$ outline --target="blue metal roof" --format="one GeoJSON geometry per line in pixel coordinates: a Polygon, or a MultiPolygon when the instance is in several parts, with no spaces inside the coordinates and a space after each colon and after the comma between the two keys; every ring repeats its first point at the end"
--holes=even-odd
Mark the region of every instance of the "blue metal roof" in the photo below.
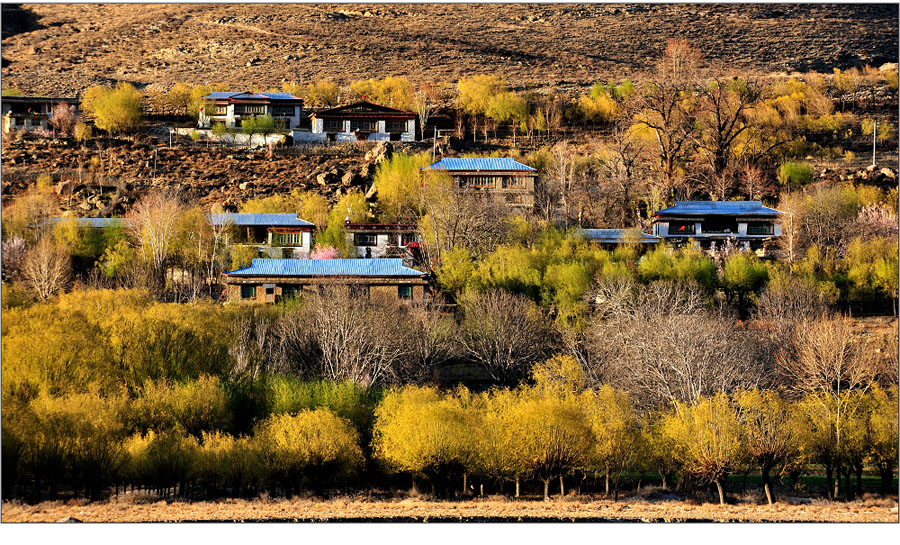
{"type": "Polygon", "coordinates": [[[241,95],[247,95],[248,98],[266,98],[274,100],[298,100],[301,98],[295,96],[290,93],[282,92],[263,92],[259,93],[243,92],[212,92],[202,98],[205,100],[217,100],[226,99],[241,95]]]}
{"type": "Polygon", "coordinates": [[[231,276],[391,276],[424,277],[425,273],[403,266],[401,259],[273,259],[258,258],[252,260],[252,266],[225,273],[231,276]]]}
{"type": "Polygon", "coordinates": [[[670,215],[742,215],[776,216],[783,213],[775,209],[764,207],[760,201],[676,201],[675,206],[658,211],[653,215],[659,215],[663,214],[670,215]]]}
{"type": "Polygon", "coordinates": [[[219,214],[209,214],[210,222],[215,225],[221,225],[227,223],[238,226],[271,226],[316,227],[313,223],[298,218],[296,214],[288,213],[217,213],[219,214]]]}
{"type": "Polygon", "coordinates": [[[536,169],[518,162],[511,158],[444,158],[439,161],[423,169],[428,170],[450,170],[473,171],[477,170],[488,171],[536,171],[536,169]]]}
{"type": "Polygon", "coordinates": [[[636,234],[638,243],[656,243],[661,241],[660,237],[632,229],[577,229],[576,234],[587,240],[596,242],[623,243],[635,241],[636,234]]]}
{"type": "Polygon", "coordinates": [[[49,224],[54,225],[58,223],[76,220],[79,227],[90,227],[99,229],[113,227],[124,226],[130,223],[130,220],[126,218],[77,218],[55,217],[48,220],[49,224]]]}

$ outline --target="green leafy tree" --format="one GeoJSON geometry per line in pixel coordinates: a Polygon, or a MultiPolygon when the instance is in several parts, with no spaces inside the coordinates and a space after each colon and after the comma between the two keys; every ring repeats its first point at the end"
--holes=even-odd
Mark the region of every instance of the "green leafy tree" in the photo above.
{"type": "Polygon", "coordinates": [[[746,316],[748,299],[757,296],[769,280],[768,268],[761,261],[745,252],[740,252],[728,257],[725,263],[722,278],[722,283],[727,295],[732,301],[736,301],[741,316],[746,316]]]}

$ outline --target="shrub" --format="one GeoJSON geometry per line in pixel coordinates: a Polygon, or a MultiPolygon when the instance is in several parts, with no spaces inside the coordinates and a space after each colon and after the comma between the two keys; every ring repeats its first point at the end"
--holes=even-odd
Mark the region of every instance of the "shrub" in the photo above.
{"type": "Polygon", "coordinates": [[[207,376],[202,376],[195,380],[177,384],[167,380],[145,383],[138,397],[133,400],[125,411],[124,418],[128,431],[141,432],[152,430],[159,432],[171,429],[181,429],[189,434],[199,437],[201,432],[227,429],[230,423],[230,416],[227,397],[219,379],[207,376]]]}
{"type": "Polygon", "coordinates": [[[95,126],[112,134],[134,131],[143,121],[142,94],[129,83],[120,82],[113,88],[102,86],[95,86],[86,90],[82,102],[83,110],[93,116],[95,126]]]}
{"type": "Polygon", "coordinates": [[[801,163],[789,161],[782,164],[779,168],[777,176],[778,180],[782,185],[789,186],[789,185],[802,186],[811,182],[813,178],[813,170],[809,163],[801,162],[801,163]]]}

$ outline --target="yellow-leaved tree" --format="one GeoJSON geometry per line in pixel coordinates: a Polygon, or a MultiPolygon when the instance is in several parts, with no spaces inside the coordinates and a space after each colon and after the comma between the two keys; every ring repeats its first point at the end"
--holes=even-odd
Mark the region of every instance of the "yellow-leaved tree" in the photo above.
{"type": "Polygon", "coordinates": [[[685,471],[703,483],[715,483],[718,491],[720,505],[726,504],[726,484],[728,475],[741,465],[745,456],[745,450],[741,440],[741,428],[737,413],[724,393],[709,397],[700,396],[693,404],[676,402],[672,413],[666,416],[663,421],[664,433],[669,436],[675,445],[677,454],[685,471]]]}
{"type": "Polygon", "coordinates": [[[474,411],[470,409],[469,393],[462,389],[453,394],[443,394],[433,387],[407,387],[389,392],[376,409],[376,418],[373,434],[374,455],[394,472],[407,472],[412,474],[415,489],[415,476],[426,476],[432,485],[432,493],[440,496],[447,495],[449,480],[455,476],[463,476],[464,482],[468,469],[473,467],[473,450],[474,411]]]}

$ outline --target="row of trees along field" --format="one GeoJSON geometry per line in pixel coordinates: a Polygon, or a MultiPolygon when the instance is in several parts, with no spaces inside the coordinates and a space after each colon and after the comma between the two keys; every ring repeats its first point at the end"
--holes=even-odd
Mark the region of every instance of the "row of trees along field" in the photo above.
{"type": "Polygon", "coordinates": [[[741,327],[695,285],[663,280],[637,284],[616,280],[602,286],[601,302],[581,334],[559,327],[526,298],[499,291],[467,295],[457,315],[426,307],[391,306],[389,302],[319,296],[282,306],[257,308],[159,303],[140,290],[79,290],[25,308],[5,309],[2,327],[2,370],[4,497],[38,498],[60,494],[101,497],[128,485],[190,496],[254,494],[409,486],[409,476],[428,479],[437,494],[444,495],[474,483],[500,493],[507,483],[534,481],[596,487],[599,479],[613,488],[655,473],[669,487],[674,475],[685,492],[716,482],[724,499],[726,476],[761,471],[771,496],[775,477],[825,473],[828,497],[851,497],[862,489],[865,468],[876,468],[889,484],[897,458],[896,338],[859,337],[849,319],[829,314],[815,292],[798,285],[763,293],[756,327],[741,327]],[[435,373],[449,371],[476,389],[437,390],[435,373]]]}

